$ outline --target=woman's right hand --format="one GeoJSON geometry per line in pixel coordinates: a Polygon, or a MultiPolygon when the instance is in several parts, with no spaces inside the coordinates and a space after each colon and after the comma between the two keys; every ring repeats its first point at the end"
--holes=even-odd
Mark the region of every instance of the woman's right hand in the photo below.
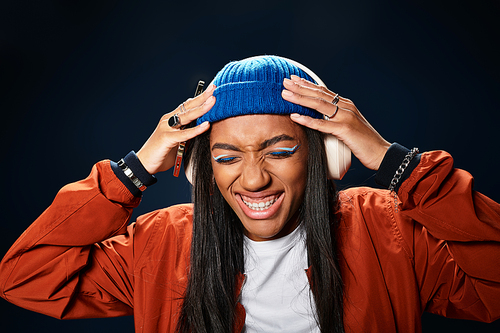
{"type": "Polygon", "coordinates": [[[215,103],[215,98],[213,94],[215,87],[212,83],[202,94],[194,98],[191,98],[183,103],[186,111],[181,114],[181,105],[171,112],[164,115],[161,119],[155,130],[143,146],[137,153],[139,159],[147,171],[152,175],[170,169],[174,164],[178,146],[180,142],[189,140],[208,130],[210,126],[207,121],[195,127],[183,129],[169,127],[168,119],[175,114],[178,114],[182,126],[187,125],[209,111],[215,103]]]}

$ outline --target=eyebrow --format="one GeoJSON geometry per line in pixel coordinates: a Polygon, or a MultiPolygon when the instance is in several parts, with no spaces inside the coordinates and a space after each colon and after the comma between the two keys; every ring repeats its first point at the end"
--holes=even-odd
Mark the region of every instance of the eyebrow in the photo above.
{"type": "MultiPolygon", "coordinates": [[[[266,140],[259,145],[259,147],[261,150],[280,142],[285,141],[293,141],[296,139],[286,134],[282,134],[266,140]]],[[[225,143],[216,143],[212,146],[211,150],[218,149],[237,151],[241,151],[241,149],[234,145],[225,143]]]]}
{"type": "Polygon", "coordinates": [[[285,134],[281,134],[283,135],[280,135],[264,141],[264,142],[260,144],[260,149],[264,149],[275,144],[279,142],[286,141],[292,141],[296,140],[292,137],[285,134]]]}
{"type": "Polygon", "coordinates": [[[239,148],[233,145],[224,143],[216,143],[212,146],[212,150],[217,149],[228,150],[237,151],[241,151],[239,148]]]}

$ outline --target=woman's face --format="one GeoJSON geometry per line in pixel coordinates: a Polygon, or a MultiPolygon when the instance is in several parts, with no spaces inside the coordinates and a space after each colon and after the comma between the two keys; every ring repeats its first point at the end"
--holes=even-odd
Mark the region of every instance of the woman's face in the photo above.
{"type": "Polygon", "coordinates": [[[298,209],[302,202],[306,184],[308,147],[305,133],[299,125],[290,120],[289,116],[277,115],[246,115],[226,119],[213,124],[210,136],[210,144],[214,176],[218,187],[222,194],[239,218],[244,227],[247,236],[252,240],[261,241],[279,238],[288,234],[298,226],[298,209]]]}

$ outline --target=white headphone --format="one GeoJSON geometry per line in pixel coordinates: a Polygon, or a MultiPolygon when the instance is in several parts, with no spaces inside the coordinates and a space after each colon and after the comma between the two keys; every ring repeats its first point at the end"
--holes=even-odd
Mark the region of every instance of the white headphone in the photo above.
{"type": "MultiPolygon", "coordinates": [[[[351,164],[351,151],[344,143],[331,134],[324,134],[324,141],[328,167],[328,178],[339,180],[345,175],[351,164]]],[[[305,66],[291,59],[280,57],[296,66],[305,72],[316,81],[318,85],[326,87],[323,81],[311,70],[305,66]]],[[[190,164],[190,159],[185,159],[185,173],[188,180],[192,185],[193,183],[192,175],[193,169],[191,162],[190,164]]],[[[253,56],[242,60],[249,60],[262,57],[263,56],[253,56]]]]}

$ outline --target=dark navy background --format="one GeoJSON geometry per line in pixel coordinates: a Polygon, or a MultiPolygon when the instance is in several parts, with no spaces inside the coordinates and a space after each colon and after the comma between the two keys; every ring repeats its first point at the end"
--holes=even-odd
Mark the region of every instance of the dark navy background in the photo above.
{"type": "MultiPolygon", "coordinates": [[[[138,150],[153,131],[160,117],[192,95],[199,78],[208,82],[227,61],[263,54],[281,55],[301,62],[317,73],[331,89],[353,100],[364,115],[387,140],[426,150],[445,149],[454,156],[457,167],[466,169],[475,176],[475,188],[498,202],[498,142],[498,99],[500,84],[499,20],[500,8],[498,1],[406,1],[291,1],[255,0],[250,3],[181,1],[147,2],[98,0],[76,1],[18,1],[0,3],[0,108],[2,116],[0,170],[2,221],[0,225],[0,257],[4,254],[19,235],[51,202],[60,187],[87,176],[94,162],[108,158],[116,161],[132,150],[138,150]]],[[[133,332],[133,318],[61,321],[24,310],[0,300],[1,332],[133,332]]],[[[148,189],[134,216],[169,205],[190,200],[189,187],[184,177],[175,180],[169,171],[159,175],[159,183],[148,189]]],[[[500,321],[490,325],[461,320],[443,319],[433,315],[423,315],[424,332],[456,331],[499,332],[500,321]]],[[[354,159],[352,167],[339,186],[374,185],[373,173],[354,159]]]]}

